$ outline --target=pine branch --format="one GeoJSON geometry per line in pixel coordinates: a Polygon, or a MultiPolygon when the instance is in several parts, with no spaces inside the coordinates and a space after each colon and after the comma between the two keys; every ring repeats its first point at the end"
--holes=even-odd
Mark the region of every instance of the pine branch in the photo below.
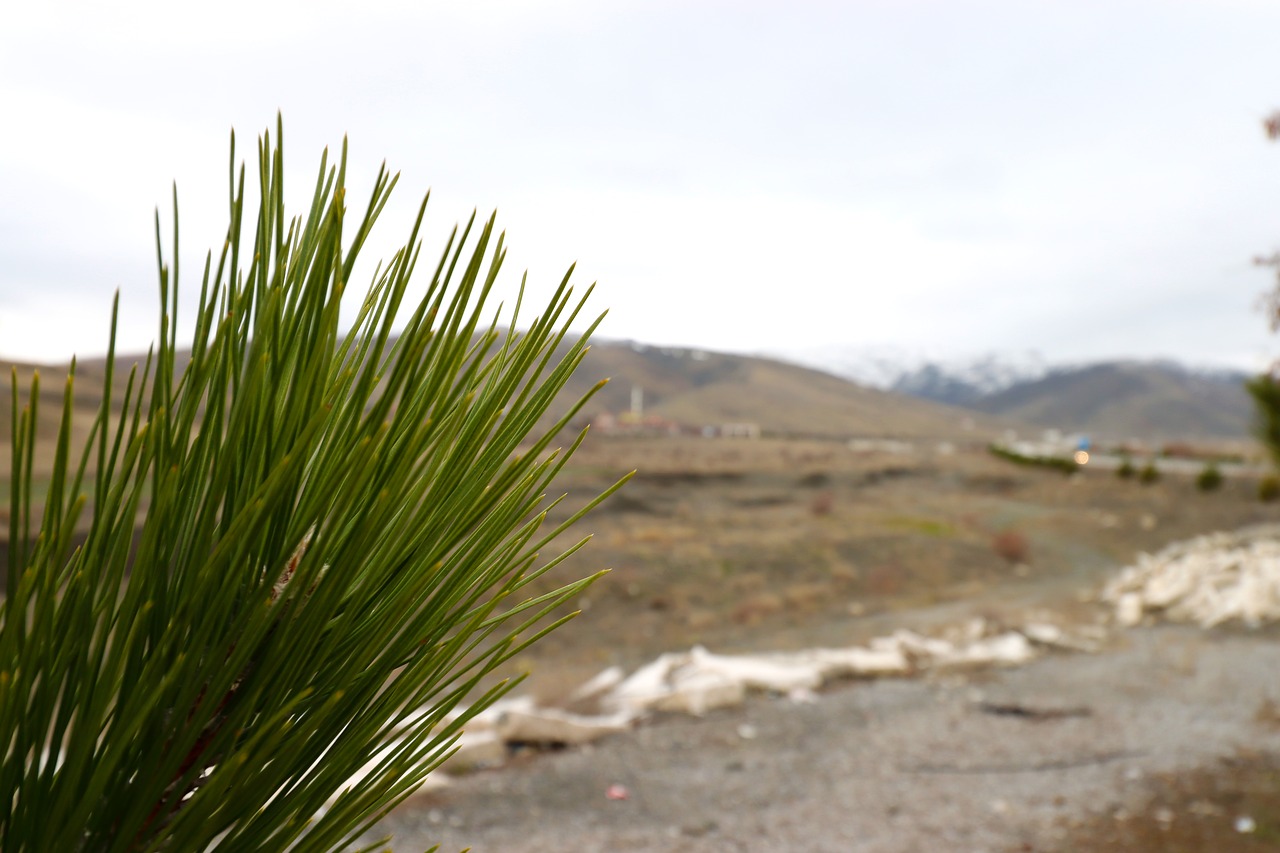
{"type": "Polygon", "coordinates": [[[497,667],[547,629],[552,612],[595,576],[536,599],[523,598],[526,584],[566,555],[540,558],[540,550],[581,516],[544,531],[547,487],[578,443],[556,457],[546,454],[581,402],[544,432],[537,431],[584,354],[586,335],[556,356],[582,306],[566,282],[523,334],[481,321],[505,254],[493,218],[450,238],[420,299],[410,299],[425,200],[406,243],[378,268],[351,327],[339,325],[343,295],[396,178],[380,171],[363,215],[346,224],[346,144],[334,165],[323,156],[309,210],[295,220],[285,216],[282,125],[259,141],[258,208],[246,232],[245,171],[231,151],[229,232],[216,262],[206,257],[189,350],[178,349],[179,268],[176,190],[169,265],[156,216],[160,309],[157,347],[116,393],[115,309],[101,404],[83,449],[72,447],[73,374],[68,381],[43,512],[34,511],[38,378],[23,392],[14,373],[8,581],[0,615],[0,791],[0,848],[10,851],[338,850],[413,791],[447,754],[462,724],[508,688],[488,686],[497,667]],[[479,691],[484,697],[452,724],[443,722],[460,700],[479,691]],[[87,536],[78,549],[69,543],[87,509],[87,536]],[[371,767],[356,786],[347,782],[358,769],[371,767]]]}

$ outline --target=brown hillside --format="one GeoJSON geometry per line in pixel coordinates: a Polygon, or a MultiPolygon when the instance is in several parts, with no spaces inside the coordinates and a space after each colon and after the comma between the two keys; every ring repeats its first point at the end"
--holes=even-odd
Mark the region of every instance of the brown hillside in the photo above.
{"type": "MultiPolygon", "coordinates": [[[[586,406],[577,423],[594,421],[603,413],[621,414],[630,410],[633,386],[642,389],[644,411],[692,431],[728,423],[751,423],[769,435],[829,438],[861,437],[962,438],[968,435],[983,441],[1006,426],[1006,420],[893,393],[867,388],[819,371],[757,357],[621,342],[597,341],[557,402],[553,412],[561,414],[603,377],[611,380],[586,406]]],[[[66,367],[0,363],[0,368],[17,367],[24,398],[33,372],[38,369],[42,378],[39,411],[40,456],[51,456],[60,420],[66,367]]],[[[102,359],[85,359],[78,363],[75,396],[76,416],[73,446],[82,446],[99,403],[104,366],[102,359]]],[[[12,402],[8,392],[0,395],[0,477],[8,476],[12,402]]],[[[118,359],[115,398],[117,408],[131,364],[146,357],[130,355],[118,359]]]]}
{"type": "Polygon", "coordinates": [[[1069,431],[1081,431],[1116,439],[1138,438],[1149,439],[1243,438],[1249,435],[1254,408],[1243,386],[1243,374],[1198,374],[1168,363],[1110,362],[1077,369],[1056,371],[1037,381],[1020,384],[974,403],[975,407],[992,414],[1069,431]]]}
{"type": "Polygon", "coordinates": [[[762,358],[669,347],[607,341],[594,344],[570,391],[581,394],[598,378],[609,377],[611,382],[585,409],[589,417],[605,412],[619,413],[629,410],[633,386],[642,389],[645,413],[657,415],[688,427],[744,422],[754,423],[766,434],[831,438],[854,437],[954,438],[963,436],[967,423],[977,436],[987,437],[1007,425],[1002,419],[862,386],[819,371],[762,358]]]}

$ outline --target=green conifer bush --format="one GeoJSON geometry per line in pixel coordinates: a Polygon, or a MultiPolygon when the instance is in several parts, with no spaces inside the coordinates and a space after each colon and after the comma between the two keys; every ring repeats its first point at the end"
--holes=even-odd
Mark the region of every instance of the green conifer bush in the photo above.
{"type": "Polygon", "coordinates": [[[402,247],[374,272],[351,325],[338,320],[359,254],[397,179],[382,169],[362,215],[346,209],[346,144],[333,167],[323,157],[309,208],[300,219],[285,215],[282,127],[259,140],[258,210],[245,210],[245,166],[237,167],[232,136],[230,223],[224,245],[205,260],[188,360],[178,349],[178,224],[175,192],[171,263],[161,256],[159,338],[144,364],[126,368],[115,359],[115,313],[101,401],[87,445],[71,446],[74,361],[43,507],[32,496],[38,376],[24,398],[14,372],[8,578],[0,618],[0,848],[6,851],[317,851],[342,849],[412,791],[448,755],[469,718],[512,686],[492,679],[494,669],[561,622],[553,613],[594,578],[534,597],[528,584],[580,547],[545,553],[554,540],[612,489],[558,524],[546,524],[551,482],[583,438],[578,434],[562,452],[553,443],[585,399],[539,429],[586,350],[586,337],[567,332],[583,305],[565,281],[524,332],[485,308],[505,254],[493,220],[455,230],[433,268],[418,272],[425,199],[402,247]],[[408,297],[415,272],[425,295],[408,297]]]}
{"type": "Polygon", "coordinates": [[[1257,487],[1258,497],[1261,502],[1273,502],[1280,498],[1280,478],[1275,475],[1267,475],[1260,479],[1257,487]]]}
{"type": "Polygon", "coordinates": [[[1199,490],[1203,492],[1209,492],[1218,490],[1223,485],[1223,476],[1215,463],[1209,462],[1198,474],[1196,480],[1196,485],[1199,490]]]}

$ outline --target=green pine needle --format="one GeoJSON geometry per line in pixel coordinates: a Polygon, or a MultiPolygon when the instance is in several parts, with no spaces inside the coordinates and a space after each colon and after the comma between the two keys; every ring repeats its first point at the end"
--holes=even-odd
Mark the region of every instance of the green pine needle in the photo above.
{"type": "Polygon", "coordinates": [[[0,614],[0,849],[8,851],[340,850],[414,790],[448,754],[462,725],[512,686],[491,683],[493,670],[560,622],[552,613],[595,577],[531,599],[526,584],[581,546],[546,558],[541,551],[613,489],[550,531],[545,524],[548,486],[575,449],[551,454],[552,442],[584,401],[538,431],[587,347],[567,331],[583,306],[566,281],[524,333],[481,318],[505,254],[491,218],[451,236],[417,305],[405,301],[419,256],[425,199],[405,245],[379,266],[352,329],[339,328],[339,309],[358,255],[397,180],[381,170],[362,218],[346,223],[346,142],[335,167],[322,158],[309,210],[300,220],[285,217],[281,123],[259,141],[259,208],[245,238],[245,174],[232,139],[230,225],[218,259],[206,258],[188,361],[178,349],[178,216],[175,190],[170,267],[156,227],[161,310],[157,346],[144,365],[121,373],[115,359],[115,306],[100,407],[83,447],[72,446],[73,362],[43,510],[32,504],[39,376],[23,396],[15,370],[12,381],[9,572],[0,614]],[[482,694],[457,721],[444,722],[455,705],[482,694]],[[89,516],[86,540],[71,548],[83,512],[89,516]]]}

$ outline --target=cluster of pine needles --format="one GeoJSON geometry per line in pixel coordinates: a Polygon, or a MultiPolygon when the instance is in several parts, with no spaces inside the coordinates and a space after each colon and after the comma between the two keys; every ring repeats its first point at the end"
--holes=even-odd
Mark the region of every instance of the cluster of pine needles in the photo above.
{"type": "Polygon", "coordinates": [[[0,848],[6,851],[342,850],[415,789],[449,753],[466,721],[512,686],[492,678],[493,670],[560,622],[552,613],[593,580],[592,576],[540,597],[529,594],[528,584],[579,548],[546,556],[543,551],[607,493],[558,524],[546,523],[551,483],[583,438],[578,433],[562,451],[553,444],[586,399],[554,419],[556,397],[585,354],[587,336],[568,332],[583,306],[564,279],[548,306],[521,330],[483,312],[505,255],[493,219],[454,230],[416,302],[406,297],[419,262],[425,199],[403,246],[377,268],[353,322],[340,324],[340,307],[359,254],[396,181],[382,168],[362,217],[346,222],[346,143],[335,165],[322,158],[310,207],[302,218],[286,218],[281,127],[260,139],[256,221],[245,223],[245,172],[231,144],[230,223],[222,251],[206,256],[189,350],[178,348],[178,217],[175,191],[170,265],[165,262],[157,214],[160,297],[159,340],[142,364],[117,364],[115,308],[99,406],[87,443],[72,447],[75,364],[71,369],[43,507],[34,506],[39,377],[30,379],[25,398],[15,371],[12,394],[9,568],[0,619],[0,848]]]}

